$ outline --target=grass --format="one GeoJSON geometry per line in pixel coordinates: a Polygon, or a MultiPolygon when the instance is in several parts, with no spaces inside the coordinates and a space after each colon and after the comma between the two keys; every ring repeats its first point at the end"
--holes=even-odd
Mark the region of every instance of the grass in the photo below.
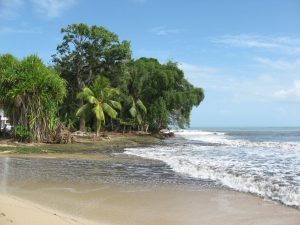
{"type": "Polygon", "coordinates": [[[66,144],[35,144],[31,145],[21,144],[15,144],[11,146],[0,146],[0,153],[5,154],[15,154],[30,155],[43,154],[43,155],[51,153],[62,154],[76,154],[74,153],[86,154],[112,152],[118,152],[122,151],[125,147],[132,147],[153,144],[157,143],[161,140],[155,137],[147,135],[147,136],[132,135],[128,136],[124,135],[119,135],[110,139],[112,140],[104,140],[92,142],[92,141],[84,143],[66,144]]]}

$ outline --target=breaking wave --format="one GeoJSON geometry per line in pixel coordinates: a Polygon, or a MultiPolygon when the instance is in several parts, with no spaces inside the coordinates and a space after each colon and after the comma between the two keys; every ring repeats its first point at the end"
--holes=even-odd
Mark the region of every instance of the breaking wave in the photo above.
{"type": "Polygon", "coordinates": [[[263,197],[282,202],[284,204],[300,208],[300,142],[294,141],[254,141],[245,139],[241,139],[238,135],[229,136],[224,132],[214,132],[206,131],[191,130],[187,131],[176,131],[177,136],[183,137],[184,139],[173,144],[169,144],[164,146],[157,146],[142,148],[127,148],[125,153],[129,154],[152,159],[164,161],[176,172],[195,178],[212,180],[221,185],[223,185],[242,192],[249,192],[263,197]]]}

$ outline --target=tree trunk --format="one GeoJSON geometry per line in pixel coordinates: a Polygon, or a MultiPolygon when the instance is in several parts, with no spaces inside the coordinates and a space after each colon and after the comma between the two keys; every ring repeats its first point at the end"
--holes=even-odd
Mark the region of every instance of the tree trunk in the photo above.
{"type": "MultiPolygon", "coordinates": [[[[79,127],[80,131],[85,132],[86,126],[85,116],[86,115],[82,114],[80,116],[80,129],[79,127]]],[[[79,103],[80,107],[83,105],[83,101],[81,98],[79,103]]]]}
{"type": "Polygon", "coordinates": [[[85,119],[84,115],[81,115],[80,118],[80,131],[85,132],[85,127],[86,129],[85,123],[85,119]]]}

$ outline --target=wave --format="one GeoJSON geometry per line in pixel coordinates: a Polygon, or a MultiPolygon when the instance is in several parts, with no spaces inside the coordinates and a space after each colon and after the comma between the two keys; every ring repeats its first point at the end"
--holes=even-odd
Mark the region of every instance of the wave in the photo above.
{"type": "Polygon", "coordinates": [[[217,145],[225,145],[233,147],[254,147],[271,148],[291,150],[300,150],[300,142],[294,142],[288,141],[290,142],[260,141],[252,141],[241,139],[234,139],[227,135],[223,132],[216,132],[193,130],[178,130],[180,131],[175,131],[176,134],[188,140],[195,141],[200,141],[206,143],[217,145]]]}
{"type": "Polygon", "coordinates": [[[281,202],[286,205],[300,208],[300,143],[295,142],[272,142],[268,141],[256,142],[239,139],[231,139],[226,133],[220,132],[198,131],[176,131],[177,134],[189,140],[193,140],[210,143],[206,145],[200,144],[197,142],[187,142],[183,141],[165,146],[160,146],[141,148],[127,148],[125,153],[146,158],[163,161],[171,167],[176,172],[198,179],[208,179],[214,181],[218,184],[223,185],[238,191],[251,193],[277,201],[281,202]],[[217,145],[209,145],[213,143],[217,145]]]}

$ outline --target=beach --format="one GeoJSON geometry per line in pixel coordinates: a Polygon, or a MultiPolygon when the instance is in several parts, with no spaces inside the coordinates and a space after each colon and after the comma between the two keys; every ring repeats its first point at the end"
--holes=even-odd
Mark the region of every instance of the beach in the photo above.
{"type": "Polygon", "coordinates": [[[206,1],[177,1],[129,0],[123,1],[39,0],[0,0],[0,154],[0,225],[300,225],[300,0],[206,1]]]}
{"type": "Polygon", "coordinates": [[[22,199],[12,196],[0,194],[0,200],[1,204],[0,209],[0,225],[10,225],[14,224],[19,225],[23,225],[27,224],[34,225],[38,225],[42,224],[47,225],[83,225],[81,224],[94,225],[98,224],[100,223],[95,223],[81,218],[77,218],[74,216],[67,215],[63,213],[56,210],[50,209],[41,205],[22,199]]]}
{"type": "MultiPolygon", "coordinates": [[[[281,151],[285,151],[285,157],[289,157],[290,152],[295,153],[294,162],[297,163],[297,143],[289,141],[277,143],[269,142],[249,142],[239,139],[229,139],[224,132],[189,131],[174,138],[154,143],[136,143],[129,145],[112,148],[107,148],[108,141],[99,149],[100,142],[95,145],[83,145],[77,149],[78,145],[73,145],[74,149],[70,148],[59,151],[59,146],[48,146],[46,151],[39,147],[38,153],[22,154],[17,150],[13,153],[4,151],[0,156],[0,202],[0,225],[12,224],[27,225],[40,224],[40,221],[46,221],[42,224],[73,224],[144,225],[194,225],[202,224],[215,225],[219,224],[232,225],[298,225],[300,220],[300,211],[298,205],[297,185],[294,189],[287,181],[297,181],[297,176],[291,178],[292,172],[288,175],[289,180],[285,181],[283,176],[272,185],[273,178],[271,172],[273,164],[269,166],[268,171],[264,166],[264,171],[268,175],[260,178],[254,172],[274,157],[280,159],[278,155],[281,151]],[[241,165],[247,165],[242,160],[250,162],[251,158],[243,153],[242,158],[238,149],[247,149],[248,153],[256,153],[255,158],[259,160],[264,156],[264,164],[255,164],[251,167],[244,167],[249,171],[244,174],[241,165]],[[203,175],[203,169],[207,169],[211,162],[214,166],[203,175]],[[258,195],[253,187],[260,187],[263,192],[258,195]],[[193,163],[193,157],[197,157],[197,169],[193,163]],[[192,140],[195,136],[206,143],[192,140]],[[216,165],[222,165],[223,171],[217,170],[216,165]],[[231,165],[229,159],[234,160],[235,165],[231,165]],[[245,175],[255,177],[249,180],[245,175]],[[256,149],[264,154],[259,156],[256,149]],[[201,162],[209,156],[209,161],[201,162]],[[229,182],[233,186],[226,185],[225,181],[229,182]],[[209,178],[205,177],[211,174],[215,175],[209,178]],[[270,185],[271,189],[267,189],[266,184],[270,185]],[[278,189],[279,181],[283,182],[278,189]],[[213,145],[212,140],[219,143],[213,145]],[[280,196],[276,193],[281,189],[280,196]],[[240,185],[245,188],[239,190],[240,185]],[[213,150],[207,152],[208,148],[213,150]],[[227,161],[223,160],[224,155],[227,161]],[[281,197],[276,200],[276,196],[281,197]]],[[[277,176],[289,169],[277,164],[281,170],[277,170],[277,176]]],[[[260,138],[264,135],[260,132],[260,138]]]]}
{"type": "MultiPolygon", "coordinates": [[[[46,225],[57,224],[61,225],[70,224],[74,225],[81,224],[91,225],[95,224],[126,225],[172,225],[187,224],[194,225],[201,224],[214,225],[218,224],[229,225],[235,224],[238,225],[277,225],[281,224],[290,225],[298,225],[300,220],[300,212],[294,209],[285,207],[253,196],[230,191],[218,190],[194,190],[174,189],[174,187],[162,187],[151,189],[147,189],[139,187],[117,187],[106,186],[97,188],[101,190],[89,190],[85,188],[85,192],[80,194],[61,189],[50,194],[45,191],[31,194],[22,198],[18,197],[0,194],[0,199],[1,203],[0,210],[0,225],[6,225],[10,224],[23,225],[27,224],[34,225],[42,224],[46,225]]],[[[80,188],[76,190],[80,193],[80,188]]]]}

